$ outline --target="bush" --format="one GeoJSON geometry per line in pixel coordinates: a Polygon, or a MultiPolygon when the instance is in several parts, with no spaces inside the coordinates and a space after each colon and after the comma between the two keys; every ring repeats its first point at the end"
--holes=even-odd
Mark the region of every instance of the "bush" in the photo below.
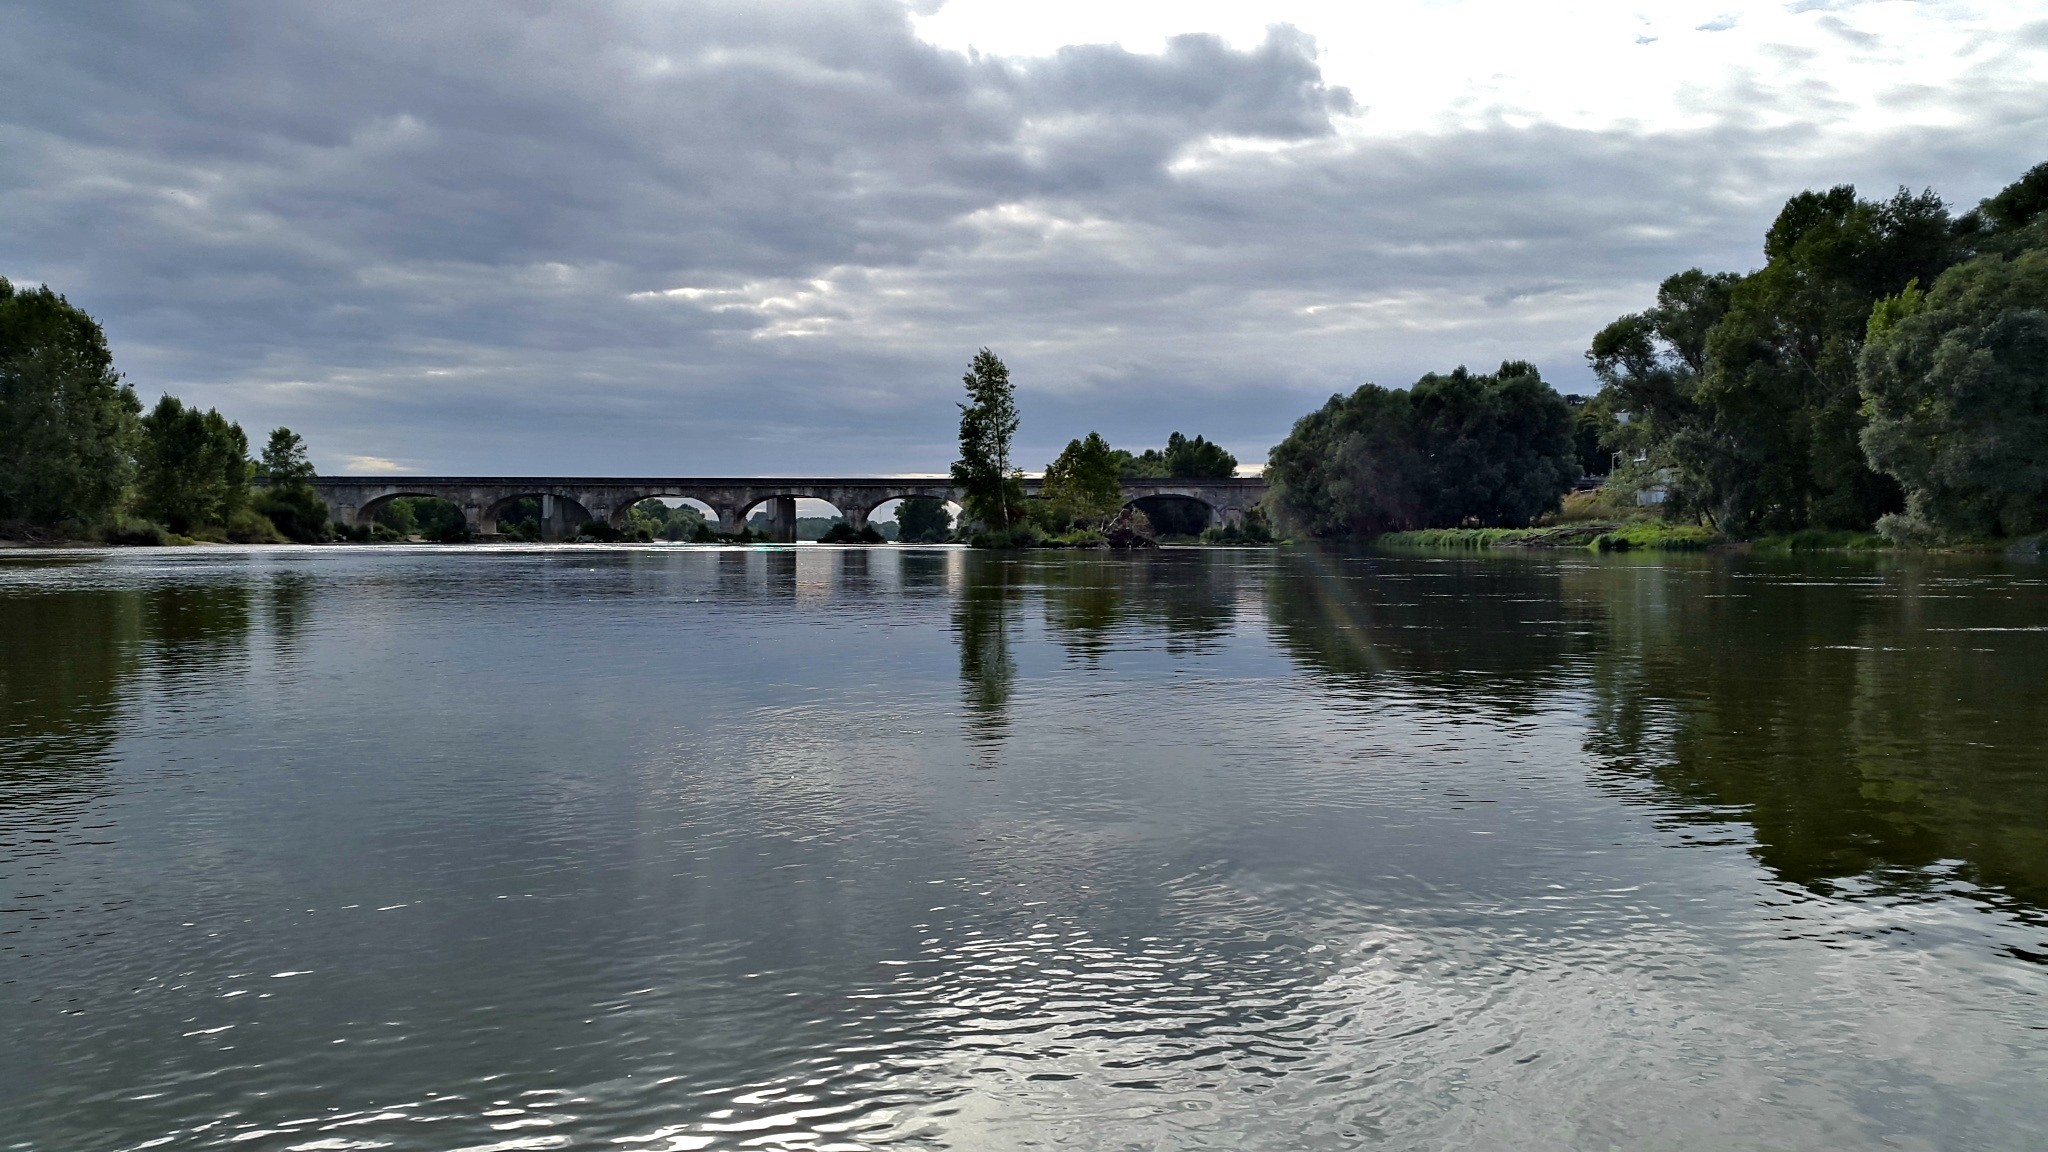
{"type": "Polygon", "coordinates": [[[1712,530],[1698,525],[1677,525],[1658,522],[1641,522],[1624,526],[1594,538],[1590,545],[1593,550],[1602,552],[1640,550],[1679,551],[1703,550],[1720,541],[1720,535],[1712,530]]]}
{"type": "Polygon", "coordinates": [[[1016,549],[1034,547],[1043,543],[1047,537],[1035,526],[1027,521],[1008,528],[987,530],[975,533],[970,540],[971,547],[987,549],[1016,549]]]}
{"type": "Polygon", "coordinates": [[[1465,525],[1518,527],[1556,509],[1579,475],[1570,407],[1527,362],[1504,362],[1494,375],[1476,375],[1461,367],[1448,375],[1428,374],[1407,391],[1391,391],[1367,384],[1301,419],[1271,454],[1267,475],[1289,523],[1315,536],[1372,535],[1395,531],[1465,525]]]}
{"type": "Polygon", "coordinates": [[[154,522],[134,517],[122,516],[111,520],[98,534],[101,541],[111,545],[134,546],[163,546],[169,542],[162,527],[154,522]]]}
{"type": "Polygon", "coordinates": [[[855,530],[842,521],[832,525],[820,538],[818,542],[826,544],[879,544],[888,542],[873,525],[865,525],[861,530],[855,530]]]}
{"type": "Polygon", "coordinates": [[[244,544],[269,544],[286,542],[285,538],[267,517],[251,508],[244,508],[236,511],[229,516],[221,534],[230,542],[244,544]]]}
{"type": "Polygon", "coordinates": [[[588,541],[604,543],[614,543],[622,541],[622,533],[608,522],[600,520],[588,520],[581,525],[576,535],[578,541],[588,541]]]}
{"type": "Polygon", "coordinates": [[[1255,509],[1241,524],[1227,524],[1204,529],[1200,537],[1202,543],[1216,545],[1262,545],[1274,543],[1274,538],[1269,525],[1264,515],[1255,509]]]}
{"type": "Polygon", "coordinates": [[[256,492],[252,499],[251,507],[267,519],[283,537],[298,543],[316,543],[331,538],[329,511],[325,503],[319,500],[310,485],[302,483],[272,484],[256,492]]]}
{"type": "Polygon", "coordinates": [[[446,544],[456,544],[469,543],[474,539],[474,535],[466,521],[458,519],[435,525],[429,538],[435,542],[446,544]]]}

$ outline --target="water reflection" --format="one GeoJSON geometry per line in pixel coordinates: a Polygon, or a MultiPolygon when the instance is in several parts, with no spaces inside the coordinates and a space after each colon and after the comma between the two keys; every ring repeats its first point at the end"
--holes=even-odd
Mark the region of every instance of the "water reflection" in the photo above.
{"type": "Polygon", "coordinates": [[[954,601],[952,627],[958,647],[968,739],[985,751],[1000,743],[1009,728],[1009,705],[1019,670],[1011,650],[1012,618],[1023,595],[1023,562],[1007,557],[971,553],[965,557],[964,579],[954,601]]]}
{"type": "Polygon", "coordinates": [[[1594,706],[1586,745],[1611,772],[1653,780],[1675,819],[1711,824],[1733,819],[1750,825],[1757,857],[1781,877],[1828,892],[1845,879],[1890,892],[1921,892],[1959,880],[2004,893],[2037,910],[2048,907],[2048,772],[2037,735],[2048,728],[2048,601],[2037,582],[1958,564],[1812,561],[1797,565],[1632,566],[1567,573],[1566,583],[1576,594],[1596,597],[1610,624],[1593,664],[1594,706]]]}
{"type": "Polygon", "coordinates": [[[2048,729],[2048,598],[2036,573],[1971,562],[1665,558],[1657,561],[1536,558],[1447,559],[1290,554],[1265,585],[1275,638],[1302,666],[1345,691],[1467,712],[1514,714],[1590,687],[1586,747],[1596,767],[1627,786],[1620,795],[1654,801],[1675,820],[1717,826],[1736,820],[1751,827],[1757,859],[1786,880],[1828,892],[1850,878],[1862,889],[1900,894],[1963,881],[2048,909],[2048,779],[2035,734],[2048,729]]]}
{"type": "Polygon", "coordinates": [[[1266,607],[1276,641],[1308,671],[1346,692],[1400,691],[1458,710],[1524,711],[1567,684],[1577,656],[1598,646],[1599,599],[1565,595],[1562,584],[1570,566],[1550,559],[1418,558],[1303,550],[1285,552],[1265,585],[1266,607]]]}
{"type": "Polygon", "coordinates": [[[2027,1058],[2045,980],[2024,914],[2042,905],[2045,592],[2037,574],[1990,565],[1169,552],[1147,557],[995,556],[947,550],[647,549],[198,554],[180,565],[132,555],[51,580],[0,574],[0,830],[0,1111],[24,1147],[1019,1147],[2015,1147],[2048,1116],[2027,1058]]]}

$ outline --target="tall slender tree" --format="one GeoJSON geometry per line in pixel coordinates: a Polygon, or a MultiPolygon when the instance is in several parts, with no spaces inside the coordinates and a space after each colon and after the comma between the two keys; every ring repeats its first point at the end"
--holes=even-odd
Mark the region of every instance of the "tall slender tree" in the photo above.
{"type": "Polygon", "coordinates": [[[986,347],[978,351],[963,379],[968,399],[962,404],[959,431],[960,458],[952,465],[952,478],[964,490],[964,502],[970,516],[991,530],[1009,527],[1022,505],[1021,478],[1013,471],[1010,460],[1011,442],[1019,423],[1013,388],[1006,365],[986,347]]]}

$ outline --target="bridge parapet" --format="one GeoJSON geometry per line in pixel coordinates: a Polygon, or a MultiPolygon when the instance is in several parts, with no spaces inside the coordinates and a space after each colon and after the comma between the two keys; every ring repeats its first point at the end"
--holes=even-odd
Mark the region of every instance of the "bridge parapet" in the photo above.
{"type": "MultiPolygon", "coordinates": [[[[385,502],[402,496],[446,499],[461,509],[473,532],[492,532],[501,511],[515,500],[532,497],[541,499],[543,538],[560,539],[573,534],[585,519],[620,525],[633,504],[654,497],[695,500],[714,510],[722,533],[737,534],[756,505],[780,498],[815,499],[833,505],[856,530],[866,525],[868,516],[881,504],[907,497],[927,497],[960,503],[961,492],[948,478],[938,477],[517,477],[323,476],[313,480],[315,491],[328,505],[334,520],[344,526],[368,525],[385,502]]],[[[1128,480],[1122,485],[1125,503],[1164,495],[1196,500],[1209,507],[1212,524],[1239,523],[1265,496],[1267,487],[1262,477],[1195,480],[1128,480]]],[[[1036,477],[1024,479],[1026,495],[1036,495],[1043,481],[1036,477]]]]}

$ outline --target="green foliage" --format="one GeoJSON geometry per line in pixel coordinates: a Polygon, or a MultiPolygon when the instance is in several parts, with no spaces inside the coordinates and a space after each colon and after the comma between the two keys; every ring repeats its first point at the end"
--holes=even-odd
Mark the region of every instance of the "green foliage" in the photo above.
{"type": "Polygon", "coordinates": [[[1878,525],[1887,536],[1903,542],[1927,542],[1967,536],[2020,536],[2048,528],[2048,247],[2005,258],[1994,253],[1945,271],[1924,298],[1913,288],[1879,305],[1872,315],[1859,378],[1868,422],[1861,441],[1872,462],[1898,481],[1908,497],[1904,513],[1885,517],[1878,525]]]}
{"type": "MultiPolygon", "coordinates": [[[[231,513],[216,534],[234,543],[255,544],[282,543],[286,539],[270,519],[250,506],[245,506],[231,513]]],[[[212,537],[216,532],[207,532],[207,537],[212,537]]]]}
{"type": "Polygon", "coordinates": [[[843,521],[836,521],[819,537],[818,542],[824,544],[849,545],[865,545],[887,543],[886,538],[872,525],[866,525],[857,531],[843,521]]]}
{"type": "Polygon", "coordinates": [[[203,413],[183,405],[176,397],[165,395],[141,421],[143,434],[139,473],[140,511],[177,533],[189,535],[202,528],[223,526],[248,506],[250,470],[247,439],[242,430],[211,409],[203,413]]]}
{"type": "Polygon", "coordinates": [[[1240,524],[1233,523],[1204,529],[1200,534],[1201,541],[1206,544],[1231,546],[1236,545],[1264,545],[1273,543],[1274,539],[1270,526],[1264,515],[1255,510],[1240,524]]]}
{"type": "Polygon", "coordinates": [[[256,476],[273,485],[309,481],[317,474],[308,456],[303,439],[286,427],[277,427],[270,435],[256,469],[256,476]]]}
{"type": "Polygon", "coordinates": [[[2019,180],[1983,202],[1959,223],[1980,254],[2014,256],[2027,250],[2048,248],[2048,161],[2034,167],[2019,180]]]}
{"type": "Polygon", "coordinates": [[[1630,458],[1646,457],[1699,420],[1695,393],[1706,362],[1707,336],[1728,310],[1730,298],[1741,277],[1731,274],[1708,274],[1696,268],[1668,277],[1659,287],[1656,304],[1645,312],[1622,317],[1597,333],[1586,356],[1603,387],[1599,397],[1585,407],[1590,421],[1603,416],[1601,446],[1630,458]]]}
{"type": "Polygon", "coordinates": [[[281,537],[297,543],[315,543],[331,538],[332,532],[329,509],[317,496],[310,482],[316,474],[302,439],[288,428],[280,427],[272,431],[256,467],[256,474],[265,484],[251,496],[251,507],[269,521],[281,537]]]}
{"type": "Polygon", "coordinates": [[[903,543],[941,543],[952,539],[952,516],[944,501],[929,497],[909,497],[900,501],[896,510],[897,540],[903,543]]]}
{"type": "Polygon", "coordinates": [[[638,539],[678,542],[694,541],[708,529],[707,520],[699,509],[687,504],[680,504],[672,507],[660,499],[647,499],[637,503],[628,510],[625,528],[627,534],[638,539]]]}
{"type": "Polygon", "coordinates": [[[101,542],[111,545],[148,546],[162,546],[170,542],[162,528],[153,522],[130,516],[115,516],[98,531],[97,535],[101,542]]]}
{"type": "Polygon", "coordinates": [[[1021,479],[1010,463],[1011,442],[1019,423],[1013,387],[1006,366],[986,347],[979,350],[962,380],[969,400],[960,404],[959,457],[951,468],[952,479],[962,488],[968,517],[993,530],[1008,527],[1022,510],[1023,496],[1021,479]]]}
{"type": "Polygon", "coordinates": [[[1670,512],[1698,514],[1735,533],[1782,532],[1806,527],[1863,528],[1903,502],[1896,484],[1868,466],[1860,439],[1864,419],[1856,363],[1877,302],[1932,279],[1966,251],[1959,232],[1938,196],[1901,191],[1885,202],[1859,200],[1849,185],[1797,195],[1786,203],[1765,239],[1765,268],[1743,278],[1690,272],[1666,282],[1656,310],[1621,319],[1596,336],[1590,356],[1614,408],[1633,416],[1619,446],[1643,455],[1651,467],[1675,466],[1670,512]]]}
{"type": "Polygon", "coordinates": [[[1410,391],[1391,391],[1368,384],[1302,419],[1272,454],[1267,470],[1279,506],[1296,526],[1311,535],[1369,535],[1425,527],[1522,525],[1553,509],[1578,476],[1570,408],[1527,362],[1509,361],[1493,375],[1475,375],[1462,367],[1447,375],[1426,375],[1410,391]]]}
{"type": "Polygon", "coordinates": [[[470,531],[461,509],[449,501],[432,497],[395,497],[378,508],[375,517],[376,523],[392,532],[399,540],[416,535],[429,540],[448,542],[459,542],[470,538],[470,531]]]}
{"type": "Polygon", "coordinates": [[[1191,439],[1177,431],[1170,434],[1165,450],[1149,449],[1136,456],[1124,450],[1114,450],[1120,476],[1129,479],[1169,479],[1222,478],[1233,476],[1238,462],[1234,456],[1219,445],[1207,441],[1198,435],[1191,439]]]}
{"type": "Polygon", "coordinates": [[[1648,521],[1637,521],[1596,536],[1589,545],[1592,549],[1599,552],[1636,550],[1685,551],[1702,550],[1722,541],[1723,537],[1711,529],[1697,524],[1672,524],[1648,521]]]}
{"type": "Polygon", "coordinates": [[[1098,525],[1117,514],[1122,502],[1118,460],[1107,443],[1098,433],[1091,432],[1083,439],[1072,440],[1047,469],[1041,494],[1042,504],[1055,518],[1069,524],[1098,525]]]}
{"type": "Polygon", "coordinates": [[[114,513],[132,476],[139,402],[115,372],[102,330],[89,316],[46,287],[19,291],[0,277],[0,520],[18,519],[41,525],[96,522],[114,513]]]}
{"type": "Polygon", "coordinates": [[[419,530],[419,522],[415,509],[421,498],[399,497],[388,501],[377,509],[374,517],[375,523],[402,538],[416,534],[419,530]]]}
{"type": "Polygon", "coordinates": [[[1674,525],[1648,519],[1618,524],[1557,526],[1525,528],[1445,528],[1389,533],[1375,541],[1380,547],[1463,550],[1500,548],[1587,549],[1603,552],[1637,550],[1683,551],[1700,550],[1725,541],[1719,534],[1699,525],[1674,525]]]}
{"type": "Polygon", "coordinates": [[[1805,529],[1794,533],[1760,537],[1751,542],[1751,547],[1757,551],[1776,552],[1838,551],[1861,551],[1880,550],[1891,547],[1891,542],[1880,534],[1846,530],[1805,529]]]}
{"type": "Polygon", "coordinates": [[[251,502],[252,509],[267,519],[284,538],[299,543],[315,543],[331,538],[331,521],[328,506],[318,498],[310,484],[302,480],[297,482],[274,483],[254,493],[251,502]]]}
{"type": "Polygon", "coordinates": [[[972,547],[979,549],[1019,549],[1040,546],[1047,538],[1047,534],[1030,521],[1021,521],[1006,528],[996,529],[984,529],[973,534],[969,542],[972,547]]]}

